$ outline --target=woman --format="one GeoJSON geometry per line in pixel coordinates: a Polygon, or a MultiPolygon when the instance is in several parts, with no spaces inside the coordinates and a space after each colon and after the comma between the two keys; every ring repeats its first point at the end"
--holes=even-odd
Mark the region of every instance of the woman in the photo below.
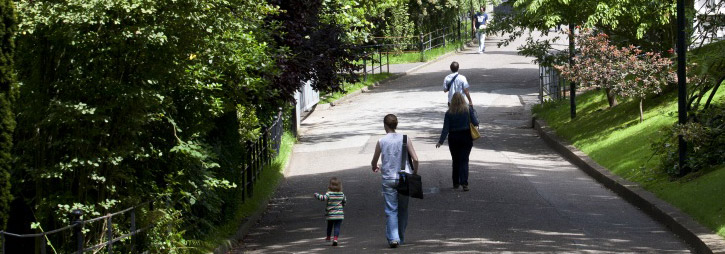
{"type": "Polygon", "coordinates": [[[461,185],[464,191],[469,191],[468,183],[469,161],[469,157],[473,144],[473,140],[470,131],[469,123],[473,123],[477,128],[479,124],[474,108],[467,105],[461,93],[455,93],[452,98],[448,110],[445,115],[444,124],[439,141],[436,145],[436,149],[440,147],[448,136],[449,142],[449,148],[452,158],[452,174],[453,188],[456,189],[461,185]]]}

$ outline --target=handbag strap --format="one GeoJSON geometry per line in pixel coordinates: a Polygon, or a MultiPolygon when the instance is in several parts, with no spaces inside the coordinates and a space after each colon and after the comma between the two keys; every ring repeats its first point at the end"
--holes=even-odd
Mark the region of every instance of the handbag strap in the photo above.
{"type": "Polygon", "coordinates": [[[459,74],[457,74],[451,79],[452,80],[448,82],[447,86],[447,90],[451,91],[450,90],[450,89],[454,81],[455,81],[459,74]]]}
{"type": "Polygon", "coordinates": [[[406,161],[407,153],[407,135],[403,135],[402,151],[401,158],[401,167],[400,172],[405,172],[406,161]]]}

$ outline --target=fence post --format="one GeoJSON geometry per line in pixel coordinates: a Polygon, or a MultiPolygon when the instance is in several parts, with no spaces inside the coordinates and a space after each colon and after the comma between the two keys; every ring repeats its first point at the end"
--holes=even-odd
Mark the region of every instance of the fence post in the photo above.
{"type": "Polygon", "coordinates": [[[539,93],[540,103],[544,104],[543,103],[544,99],[544,95],[543,91],[544,87],[543,74],[543,70],[542,66],[539,66],[539,70],[540,78],[539,76],[540,82],[540,86],[539,93]]]}
{"type": "Polygon", "coordinates": [[[47,252],[47,242],[45,236],[46,235],[43,235],[39,236],[41,244],[40,251],[41,254],[46,254],[47,252]]]}
{"type": "Polygon", "coordinates": [[[71,212],[72,218],[72,222],[75,226],[74,227],[74,234],[76,235],[77,247],[77,252],[78,254],[82,254],[83,252],[84,237],[82,232],[83,222],[81,219],[82,214],[83,216],[83,211],[76,209],[71,212]]]}
{"type": "Polygon", "coordinates": [[[386,52],[386,61],[387,69],[387,73],[390,73],[390,69],[389,56],[389,52],[386,52]]]}
{"type": "Polygon", "coordinates": [[[444,26],[443,31],[443,36],[442,34],[443,42],[443,47],[446,47],[447,44],[446,39],[446,29],[444,26]]]}
{"type": "Polygon", "coordinates": [[[433,33],[431,32],[429,33],[428,34],[428,47],[429,49],[433,49],[433,33]]]}
{"type": "Polygon", "coordinates": [[[421,57],[420,60],[421,62],[425,62],[425,51],[423,35],[422,32],[419,36],[421,57]]]}
{"type": "Polygon", "coordinates": [[[382,72],[382,47],[381,45],[378,49],[379,61],[379,65],[380,69],[379,70],[379,74],[383,73],[382,72]]]}
{"type": "Polygon", "coordinates": [[[112,252],[113,237],[112,222],[112,216],[109,216],[107,220],[107,237],[108,241],[107,250],[109,254],[113,253],[112,252]]]}
{"type": "Polygon", "coordinates": [[[363,81],[367,81],[367,76],[366,63],[366,59],[363,55],[363,74],[364,78],[363,81]]]}
{"type": "Polygon", "coordinates": [[[131,235],[130,234],[131,248],[131,253],[135,253],[135,240],[136,234],[135,211],[135,207],[133,207],[130,212],[131,220],[131,227],[130,231],[131,235]]]}

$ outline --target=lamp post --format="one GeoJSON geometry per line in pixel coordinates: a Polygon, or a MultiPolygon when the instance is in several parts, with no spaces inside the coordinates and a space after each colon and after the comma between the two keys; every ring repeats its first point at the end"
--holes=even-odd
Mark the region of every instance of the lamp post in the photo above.
{"type": "MultiPolygon", "coordinates": [[[[678,116],[679,124],[683,125],[687,123],[687,113],[686,70],[686,58],[685,35],[685,28],[686,24],[685,15],[685,0],[677,0],[677,43],[678,67],[677,71],[678,83],[678,116]]],[[[680,175],[688,174],[689,170],[686,165],[687,151],[687,144],[681,134],[678,135],[679,145],[678,147],[679,151],[679,162],[680,175]]]]}

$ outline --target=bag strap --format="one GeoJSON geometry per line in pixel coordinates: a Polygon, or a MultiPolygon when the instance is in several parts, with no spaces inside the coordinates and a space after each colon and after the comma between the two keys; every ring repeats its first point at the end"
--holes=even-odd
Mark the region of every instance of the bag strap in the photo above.
{"type": "Polygon", "coordinates": [[[450,89],[453,83],[456,79],[459,74],[457,74],[451,79],[452,80],[448,82],[447,86],[447,90],[451,91],[450,90],[450,89]]]}
{"type": "Polygon", "coordinates": [[[405,172],[406,161],[407,153],[407,135],[404,135],[403,138],[402,148],[401,161],[401,167],[400,172],[405,172]]]}

